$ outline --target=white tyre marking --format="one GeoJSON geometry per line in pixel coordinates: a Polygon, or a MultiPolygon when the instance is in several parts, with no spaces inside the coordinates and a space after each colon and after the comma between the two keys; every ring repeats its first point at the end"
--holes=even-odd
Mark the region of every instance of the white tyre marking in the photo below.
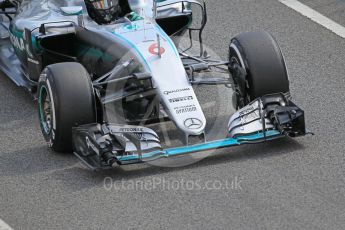
{"type": "Polygon", "coordinates": [[[240,60],[239,59],[242,68],[246,71],[246,70],[243,58],[241,55],[241,54],[238,48],[235,44],[231,43],[230,48],[233,48],[237,55],[240,60]]]}
{"type": "Polygon", "coordinates": [[[321,14],[320,13],[305,5],[296,0],[279,0],[281,3],[298,12],[304,16],[319,24],[329,30],[341,37],[345,39],[345,27],[337,23],[321,14]]]}
{"type": "Polygon", "coordinates": [[[51,86],[49,80],[47,79],[46,83],[47,81],[47,83],[49,94],[51,102],[53,122],[53,130],[56,130],[56,122],[55,109],[54,98],[53,98],[51,86]]]}

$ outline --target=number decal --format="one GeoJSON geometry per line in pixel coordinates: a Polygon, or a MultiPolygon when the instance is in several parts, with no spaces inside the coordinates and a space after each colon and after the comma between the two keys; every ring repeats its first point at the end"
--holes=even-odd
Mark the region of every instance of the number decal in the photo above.
{"type": "Polygon", "coordinates": [[[149,48],[149,52],[152,54],[156,55],[160,54],[162,55],[165,51],[166,50],[162,47],[161,46],[159,51],[158,49],[158,45],[159,44],[156,43],[152,44],[149,48]]]}

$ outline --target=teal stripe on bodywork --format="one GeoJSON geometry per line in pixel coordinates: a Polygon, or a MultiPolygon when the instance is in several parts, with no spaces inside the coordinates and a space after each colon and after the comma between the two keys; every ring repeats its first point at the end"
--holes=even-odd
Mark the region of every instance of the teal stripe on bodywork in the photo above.
{"type": "Polygon", "coordinates": [[[10,30],[11,33],[15,36],[21,38],[23,38],[23,32],[16,29],[17,28],[11,27],[10,30]],[[11,29],[12,28],[12,31],[11,29]]]}
{"type": "Polygon", "coordinates": [[[110,32],[114,35],[125,42],[133,48],[141,58],[142,60],[145,64],[149,71],[151,71],[151,69],[149,65],[144,56],[136,46],[135,44],[134,44],[130,41],[124,37],[114,32],[110,32]]]}
{"type": "MultiPolygon", "coordinates": [[[[150,67],[144,56],[141,52],[136,46],[135,44],[134,44],[129,40],[119,34],[115,33],[116,32],[111,32],[112,34],[116,36],[120,39],[124,41],[128,44],[134,49],[135,49],[138,54],[139,54],[141,58],[144,62],[149,70],[150,70],[150,67]]],[[[156,28],[164,38],[169,44],[174,51],[175,54],[177,58],[180,58],[178,51],[175,45],[172,41],[169,36],[167,36],[165,32],[158,26],[156,26],[156,28]]]]}
{"type": "Polygon", "coordinates": [[[237,138],[228,138],[220,140],[210,142],[196,145],[172,148],[160,151],[154,151],[149,153],[145,153],[140,157],[138,154],[119,157],[118,160],[126,165],[126,162],[135,161],[143,161],[148,160],[155,157],[156,159],[166,157],[170,157],[204,151],[221,148],[241,145],[242,144],[258,141],[262,141],[266,137],[267,140],[277,138],[282,136],[280,132],[276,130],[270,130],[265,133],[265,135],[261,132],[256,134],[245,136],[237,138]]]}
{"type": "MultiPolygon", "coordinates": [[[[35,36],[33,34],[31,37],[32,45],[35,53],[36,52],[40,52],[42,49],[42,48],[38,42],[37,41],[35,36]]],[[[25,39],[24,38],[24,32],[20,31],[13,27],[12,28],[14,29],[9,31],[15,36],[19,38],[25,39]]]]}

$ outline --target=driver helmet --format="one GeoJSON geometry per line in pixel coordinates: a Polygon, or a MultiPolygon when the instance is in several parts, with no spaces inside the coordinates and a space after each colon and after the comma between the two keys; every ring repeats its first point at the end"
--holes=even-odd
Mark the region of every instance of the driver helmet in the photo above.
{"type": "Polygon", "coordinates": [[[128,0],[84,0],[87,10],[88,14],[96,23],[101,24],[108,24],[122,17],[131,12],[131,9],[129,5],[128,0]]]}

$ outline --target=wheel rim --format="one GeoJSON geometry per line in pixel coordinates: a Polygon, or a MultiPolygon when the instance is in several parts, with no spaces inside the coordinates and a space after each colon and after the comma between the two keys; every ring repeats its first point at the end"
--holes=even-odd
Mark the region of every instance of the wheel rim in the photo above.
{"type": "MultiPolygon", "coordinates": [[[[245,85],[246,91],[244,96],[243,94],[243,101],[244,99],[243,103],[244,103],[243,105],[239,105],[240,108],[245,106],[246,105],[251,102],[251,98],[248,92],[250,88],[248,80],[246,78],[245,85]]],[[[245,69],[245,66],[242,65],[242,62],[238,56],[237,52],[235,51],[237,50],[233,50],[233,51],[235,55],[234,55],[230,57],[230,61],[231,63],[235,63],[239,65],[243,68],[245,69]]]]}
{"type": "Polygon", "coordinates": [[[51,99],[46,87],[45,85],[41,86],[39,93],[39,100],[38,98],[39,104],[39,110],[40,122],[43,132],[47,135],[49,135],[51,133],[52,129],[52,108],[51,99]]]}

